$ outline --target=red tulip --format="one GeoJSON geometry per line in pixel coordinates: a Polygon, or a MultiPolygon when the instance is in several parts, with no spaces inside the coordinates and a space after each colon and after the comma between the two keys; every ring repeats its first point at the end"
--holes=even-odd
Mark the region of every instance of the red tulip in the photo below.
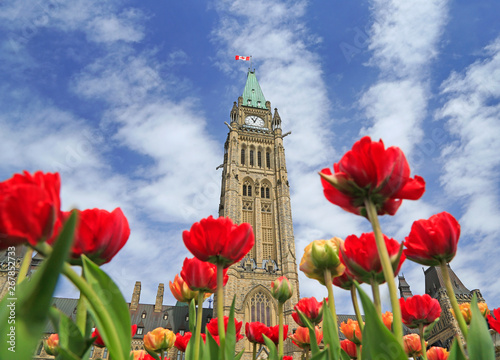
{"type": "Polygon", "coordinates": [[[347,322],[342,322],[340,325],[340,329],[341,331],[347,339],[359,345],[362,341],[362,333],[359,326],[358,322],[348,318],[347,322]]]}
{"type": "Polygon", "coordinates": [[[285,355],[286,356],[283,356],[282,360],[293,360],[293,356],[289,356],[285,355]]]}
{"type": "MultiPolygon", "coordinates": [[[[105,210],[98,209],[76,210],[78,214],[78,224],[75,233],[75,239],[71,251],[71,263],[77,265],[81,265],[81,254],[85,255],[98,265],[104,264],[110,261],[126,243],[130,235],[130,229],[127,219],[120,208],[116,208],[111,213],[105,210]]],[[[62,212],[61,217],[61,223],[64,223],[69,216],[71,212],[62,212]]]]}
{"type": "MultiPolygon", "coordinates": [[[[98,347],[104,347],[106,346],[100,334],[99,333],[97,328],[96,327],[91,335],[92,338],[96,337],[96,338],[93,344],[94,345],[98,347]]],[[[136,333],[137,329],[137,325],[135,324],[131,326],[131,337],[133,337],[136,333]]]]}
{"type": "Polygon", "coordinates": [[[265,335],[270,338],[269,332],[269,328],[264,324],[259,322],[247,322],[245,325],[245,334],[247,338],[251,343],[264,344],[266,344],[264,340],[263,335],[265,335]]]}
{"type": "Polygon", "coordinates": [[[441,315],[441,308],[438,300],[434,299],[427,294],[421,295],[415,295],[406,299],[400,297],[400,303],[403,323],[410,328],[417,328],[421,325],[427,326],[434,322],[441,315]]]}
{"type": "Polygon", "coordinates": [[[45,352],[49,355],[57,356],[59,351],[59,336],[56,332],[55,334],[51,334],[47,339],[48,340],[44,340],[44,346],[45,352]]]}
{"type": "Polygon", "coordinates": [[[490,326],[493,329],[498,333],[500,333],[500,308],[496,308],[491,311],[493,313],[494,317],[491,314],[487,316],[487,319],[490,326]]]}
{"type": "MultiPolygon", "coordinates": [[[[183,336],[179,333],[176,334],[176,339],[174,345],[179,351],[185,352],[189,342],[192,337],[192,333],[190,332],[185,332],[183,336]]],[[[204,342],[205,342],[206,338],[206,334],[202,333],[200,335],[204,342]]]]}
{"type": "Polygon", "coordinates": [[[302,323],[299,316],[298,311],[301,311],[310,322],[313,326],[317,325],[322,321],[323,309],[323,302],[318,302],[314,296],[309,298],[304,298],[300,299],[298,303],[294,307],[294,311],[292,312],[292,316],[295,321],[298,325],[302,327],[306,327],[306,325],[302,323]]]}
{"type": "MultiPolygon", "coordinates": [[[[269,329],[268,334],[265,334],[276,344],[280,343],[279,342],[279,325],[276,325],[272,327],[267,328],[269,329]]],[[[286,340],[288,332],[288,325],[283,325],[283,341],[286,340]]]]}
{"type": "MultiPolygon", "coordinates": [[[[191,290],[186,283],[181,277],[176,274],[174,278],[174,282],[169,281],[169,286],[172,293],[175,298],[180,302],[190,303],[193,298],[197,305],[199,292],[191,290]]],[[[204,297],[207,298],[211,296],[211,293],[206,293],[204,297]]]]}
{"type": "MultiPolygon", "coordinates": [[[[132,359],[135,360],[153,360],[155,359],[144,350],[133,350],[135,351],[131,351],[130,355],[132,355],[132,359]]],[[[167,360],[166,358],[165,360],[167,360]]]]}
{"type": "Polygon", "coordinates": [[[351,359],[357,359],[357,353],[356,344],[353,342],[347,339],[340,341],[340,345],[341,347],[347,354],[351,359]]]}
{"type": "MultiPolygon", "coordinates": [[[[305,327],[300,327],[296,329],[295,333],[289,336],[294,344],[302,349],[309,350],[311,341],[310,336],[309,329],[305,327]]],[[[316,325],[315,330],[315,335],[318,346],[323,338],[323,334],[321,330],[316,325]]]]}
{"type": "MultiPolygon", "coordinates": [[[[214,293],[217,288],[217,269],[216,265],[206,262],[201,261],[196,258],[190,258],[192,259],[185,258],[181,272],[181,276],[189,288],[195,291],[200,291],[206,293],[214,293]]],[[[224,278],[223,285],[225,285],[228,280],[227,269],[224,269],[223,274],[224,278]]]]}
{"type": "Polygon", "coordinates": [[[382,141],[374,142],[367,135],[354,144],[353,148],[344,155],[339,163],[334,164],[334,174],[328,169],[323,169],[320,173],[325,196],[329,201],[354,214],[366,216],[365,200],[370,199],[376,207],[379,215],[389,214],[394,215],[401,204],[403,199],[416,200],[422,196],[425,190],[425,181],[420,177],[410,178],[410,168],[403,152],[397,147],[390,147],[386,149],[382,141]]]}
{"type": "MultiPolygon", "coordinates": [[[[348,236],[345,240],[343,249],[341,246],[341,260],[348,270],[351,275],[359,282],[370,283],[373,278],[378,284],[385,283],[383,271],[373,232],[362,234],[359,238],[355,235],[348,236]]],[[[404,254],[401,254],[401,244],[395,240],[384,235],[384,239],[389,255],[395,276],[398,273],[405,259],[404,254]]]]}
{"type": "Polygon", "coordinates": [[[353,283],[354,278],[347,268],[345,268],[344,273],[340,276],[333,278],[332,281],[333,285],[337,285],[336,286],[346,290],[351,290],[353,283]]]}
{"type": "MultiPolygon", "coordinates": [[[[214,339],[219,343],[218,318],[214,318],[210,320],[210,321],[206,326],[207,331],[211,334],[214,339]]],[[[234,319],[236,335],[236,341],[240,341],[243,337],[240,333],[240,332],[242,325],[242,321],[238,321],[234,319]]],[[[229,318],[226,316],[224,316],[224,325],[225,331],[227,334],[227,330],[229,318]]]]}
{"type": "Polygon", "coordinates": [[[190,231],[183,231],[183,240],[185,245],[192,254],[201,261],[207,261],[216,264],[221,264],[226,268],[239,261],[249,252],[254,245],[254,237],[252,228],[250,224],[246,223],[238,225],[234,224],[230,218],[219,217],[217,220],[211,216],[193,224],[190,231]]]}
{"type": "Polygon", "coordinates": [[[60,211],[60,178],[58,173],[47,173],[37,172],[32,175],[26,171],[22,174],[15,174],[12,178],[0,183],[0,250],[26,243],[35,246],[38,242],[47,240],[52,234],[55,221],[60,211]]]}
{"type": "Polygon", "coordinates": [[[432,347],[426,352],[428,360],[447,360],[449,356],[449,354],[447,350],[441,347],[432,347]]]}
{"type": "Polygon", "coordinates": [[[422,219],[414,222],[410,232],[404,243],[405,247],[404,253],[408,259],[423,265],[430,266],[439,266],[443,261],[448,264],[454,257],[457,250],[457,245],[460,235],[460,225],[456,219],[450,214],[446,212],[442,212],[432,216],[427,220],[422,219]]]}

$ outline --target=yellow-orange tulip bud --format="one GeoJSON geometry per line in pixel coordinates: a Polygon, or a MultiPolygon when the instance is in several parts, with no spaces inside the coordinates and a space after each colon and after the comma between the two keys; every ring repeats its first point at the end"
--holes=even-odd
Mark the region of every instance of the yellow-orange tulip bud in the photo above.
{"type": "MultiPolygon", "coordinates": [[[[188,286],[186,282],[177,274],[176,274],[173,282],[170,281],[169,284],[170,289],[175,298],[180,302],[190,303],[193,298],[197,304],[198,296],[199,292],[191,290],[188,286]]],[[[211,296],[211,293],[205,293],[204,295],[205,299],[211,296]]]]}
{"type": "Polygon", "coordinates": [[[176,336],[173,331],[163,328],[159,327],[149,332],[145,335],[143,340],[144,342],[144,347],[148,350],[154,352],[164,351],[169,349],[174,346],[176,340],[176,336]]]}
{"type": "Polygon", "coordinates": [[[315,240],[308,244],[304,250],[304,254],[300,263],[300,269],[307,277],[318,280],[321,284],[325,285],[325,270],[330,270],[332,278],[342,275],[344,273],[345,267],[341,262],[339,256],[340,247],[343,246],[343,240],[337,237],[327,240],[315,240]]]}

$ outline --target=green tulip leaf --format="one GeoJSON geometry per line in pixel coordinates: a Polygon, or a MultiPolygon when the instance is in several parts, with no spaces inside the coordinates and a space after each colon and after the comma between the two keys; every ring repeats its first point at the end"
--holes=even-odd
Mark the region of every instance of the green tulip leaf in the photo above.
{"type": "Polygon", "coordinates": [[[24,281],[20,284],[9,287],[6,295],[0,303],[0,324],[2,325],[0,339],[0,359],[19,360],[31,359],[47,323],[49,310],[52,300],[52,296],[55,289],[59,276],[72,244],[77,214],[72,212],[53,247],[52,252],[43,262],[39,269],[35,272],[30,281],[24,281]]]}
{"type": "Polygon", "coordinates": [[[391,360],[407,360],[408,358],[405,353],[404,350],[392,332],[384,325],[377,312],[374,305],[366,294],[356,281],[355,285],[358,290],[365,314],[365,324],[362,335],[363,346],[362,351],[362,360],[380,359],[391,360]]]}
{"type": "Polygon", "coordinates": [[[338,327],[335,332],[335,328],[333,316],[337,316],[331,313],[330,307],[326,304],[326,300],[323,303],[323,342],[330,347],[330,353],[333,357],[333,359],[340,359],[340,342],[338,334],[338,327]]]}
{"type": "Polygon", "coordinates": [[[341,350],[341,359],[344,360],[351,360],[351,358],[342,348],[341,350]]]}
{"type": "Polygon", "coordinates": [[[152,357],[153,357],[154,360],[162,360],[157,353],[150,350],[144,347],[144,350],[152,357]]]}
{"type": "MultiPolygon", "coordinates": [[[[219,346],[211,334],[207,331],[205,331],[206,335],[206,340],[205,349],[204,353],[209,354],[210,354],[209,360],[210,359],[218,359],[219,350],[219,346]]],[[[186,359],[191,359],[187,357],[186,355],[186,359]]]]}
{"type": "Polygon", "coordinates": [[[111,356],[116,360],[124,360],[129,358],[131,343],[131,329],[129,309],[121,292],[117,286],[109,276],[94,263],[84,255],[82,257],[85,277],[88,283],[96,294],[94,298],[87,297],[90,312],[95,320],[99,333],[107,347],[111,356]],[[99,312],[103,305],[113,322],[109,325],[99,312]]]}
{"type": "Polygon", "coordinates": [[[51,308],[50,313],[58,313],[58,315],[50,315],[53,317],[57,316],[58,320],[59,347],[67,352],[68,355],[75,356],[78,358],[82,357],[90,345],[86,341],[75,323],[66,315],[59,310],[55,308],[51,308]]]}
{"type": "Polygon", "coordinates": [[[311,360],[330,360],[330,353],[328,348],[325,348],[325,349],[319,352],[311,357],[311,360]]]}
{"type": "Polygon", "coordinates": [[[225,359],[233,359],[235,355],[236,337],[235,323],[234,320],[235,297],[234,295],[232,302],[229,315],[227,328],[225,336],[225,349],[223,349],[225,355],[225,359]]]}
{"type": "Polygon", "coordinates": [[[239,353],[235,356],[234,360],[240,360],[243,355],[245,351],[243,350],[241,350],[240,353],[239,353]]]}
{"type": "Polygon", "coordinates": [[[266,345],[269,350],[268,360],[279,360],[276,346],[272,340],[270,339],[265,335],[263,335],[264,340],[266,345]]]}
{"type": "Polygon", "coordinates": [[[465,360],[467,359],[459,345],[458,340],[459,339],[455,338],[451,347],[449,355],[448,360],[465,360]]]}
{"type": "Polygon", "coordinates": [[[471,320],[467,340],[467,348],[470,359],[493,360],[495,359],[495,352],[493,342],[486,322],[477,305],[477,297],[475,293],[471,303],[471,320]]]}

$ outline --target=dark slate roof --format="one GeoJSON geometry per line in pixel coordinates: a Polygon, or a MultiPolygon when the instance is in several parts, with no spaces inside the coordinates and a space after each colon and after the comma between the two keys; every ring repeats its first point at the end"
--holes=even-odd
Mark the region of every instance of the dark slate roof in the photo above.
{"type": "MultiPolygon", "coordinates": [[[[136,334],[133,338],[140,339],[145,334],[153,330],[158,327],[162,327],[170,329],[175,333],[182,331],[189,332],[189,324],[186,318],[189,314],[189,307],[184,305],[180,306],[173,306],[163,305],[161,312],[154,312],[155,305],[151,304],[139,304],[136,311],[130,311],[131,319],[131,324],[137,324],[139,328],[143,328],[142,334],[136,334]]],[[[75,320],[76,313],[77,299],[63,298],[54,298],[52,304],[54,306],[71,318],[75,320]]],[[[203,333],[206,325],[213,315],[213,309],[204,308],[202,318],[202,331],[203,333]]],[[[46,333],[54,333],[55,330],[51,323],[48,323],[45,330],[46,333]]]]}
{"type": "MultiPolygon", "coordinates": [[[[440,267],[429,267],[425,272],[425,292],[432,297],[436,297],[437,291],[441,288],[445,288],[445,286],[440,267]]],[[[454,272],[448,264],[449,274],[454,291],[456,295],[470,295],[470,290],[465,287],[465,286],[454,272]]]]}

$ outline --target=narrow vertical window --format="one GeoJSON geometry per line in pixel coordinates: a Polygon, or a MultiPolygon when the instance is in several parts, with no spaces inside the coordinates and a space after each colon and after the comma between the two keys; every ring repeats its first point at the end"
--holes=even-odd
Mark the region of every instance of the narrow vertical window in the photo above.
{"type": "Polygon", "coordinates": [[[270,191],[268,187],[267,186],[265,192],[266,190],[266,198],[269,199],[270,197],[270,191]]]}
{"type": "Polygon", "coordinates": [[[252,196],[252,188],[250,184],[248,187],[248,196],[252,196]]]}
{"type": "Polygon", "coordinates": [[[261,187],[261,198],[264,198],[265,196],[265,191],[264,187],[261,187]]]}
{"type": "Polygon", "coordinates": [[[247,196],[247,185],[243,185],[243,196],[247,196]]]}
{"type": "Polygon", "coordinates": [[[266,153],[266,164],[267,168],[271,168],[270,156],[270,152],[268,150],[266,153]]]}
{"type": "Polygon", "coordinates": [[[245,149],[241,149],[241,165],[245,165],[245,149]]]}
{"type": "Polygon", "coordinates": [[[254,166],[254,151],[252,150],[251,149],[249,153],[250,157],[249,162],[250,166],[254,166]]]}
{"type": "Polygon", "coordinates": [[[262,162],[261,151],[258,151],[257,153],[257,157],[258,167],[262,167],[262,162]]]}

